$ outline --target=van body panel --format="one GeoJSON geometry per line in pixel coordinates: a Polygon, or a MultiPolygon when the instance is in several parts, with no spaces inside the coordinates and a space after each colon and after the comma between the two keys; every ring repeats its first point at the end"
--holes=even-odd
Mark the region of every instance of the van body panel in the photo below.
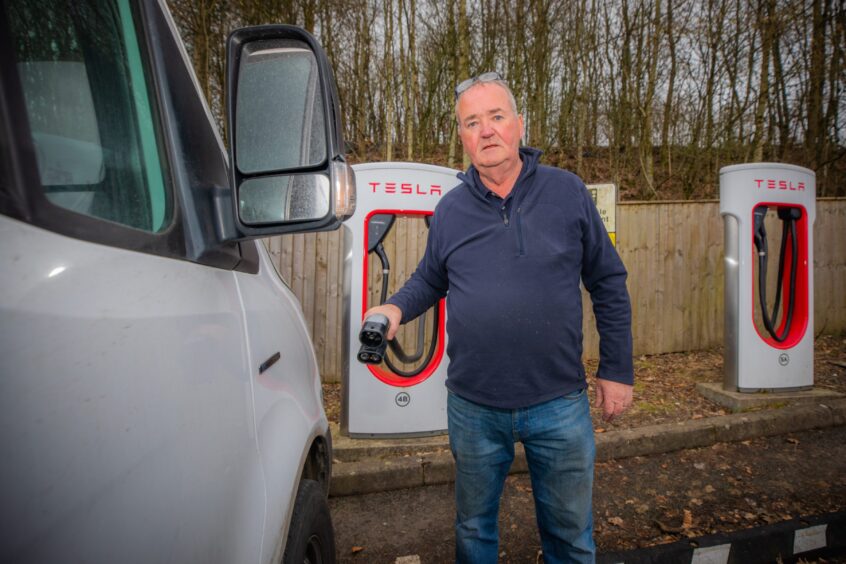
{"type": "Polygon", "coordinates": [[[3,376],[0,397],[0,438],[7,454],[0,480],[4,561],[125,561],[128,554],[156,561],[216,560],[228,554],[238,561],[255,561],[256,543],[236,543],[237,531],[262,529],[265,493],[256,445],[250,381],[235,273],[190,263],[83,242],[0,216],[0,325],[0,372],[3,376]]]}

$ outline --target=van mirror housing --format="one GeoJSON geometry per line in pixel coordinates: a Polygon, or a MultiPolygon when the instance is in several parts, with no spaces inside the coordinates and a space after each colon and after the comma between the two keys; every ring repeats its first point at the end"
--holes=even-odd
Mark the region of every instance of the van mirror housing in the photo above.
{"type": "Polygon", "coordinates": [[[321,46],[309,33],[297,27],[285,25],[265,25],[238,29],[229,36],[227,44],[227,126],[229,141],[230,174],[237,239],[260,237],[295,232],[332,230],[353,214],[355,202],[355,180],[353,171],[345,159],[337,89],[331,67],[321,46]]]}

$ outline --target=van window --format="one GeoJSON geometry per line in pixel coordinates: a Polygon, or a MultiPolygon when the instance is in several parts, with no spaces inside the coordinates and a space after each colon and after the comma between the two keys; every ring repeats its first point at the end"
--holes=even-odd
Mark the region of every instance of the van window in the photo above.
{"type": "Polygon", "coordinates": [[[154,113],[152,92],[129,0],[77,0],[73,2],[57,2],[46,0],[12,0],[4,3],[10,30],[42,187],[48,200],[56,206],[150,232],[159,232],[168,226],[172,211],[171,196],[162,171],[163,158],[154,113]]]}

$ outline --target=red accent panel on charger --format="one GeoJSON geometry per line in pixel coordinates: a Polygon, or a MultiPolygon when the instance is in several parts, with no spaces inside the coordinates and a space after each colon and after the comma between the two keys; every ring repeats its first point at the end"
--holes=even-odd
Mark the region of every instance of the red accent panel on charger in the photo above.
{"type": "MultiPolygon", "coordinates": [[[[754,209],[760,206],[798,208],[802,210],[802,217],[795,221],[794,227],[796,231],[798,250],[794,307],[790,331],[783,342],[777,342],[766,330],[762,333],[754,320],[755,310],[755,302],[754,298],[755,286],[758,282],[757,277],[753,276],[751,292],[753,297],[752,306],[753,326],[761,339],[771,346],[778,349],[789,349],[797,345],[805,335],[808,328],[809,300],[808,251],[808,212],[802,205],[771,202],[763,202],[755,206],[750,215],[751,235],[754,239],[754,209]]],[[[782,276],[782,296],[783,310],[785,312],[791,290],[790,285],[790,267],[794,250],[790,239],[788,239],[785,252],[785,270],[782,276]]],[[[786,322],[786,315],[782,315],[779,325],[776,329],[776,333],[781,334],[784,330],[786,322]]],[[[752,249],[752,264],[757,264],[758,256],[753,244],[752,249]]]]}
{"type": "MultiPolygon", "coordinates": [[[[439,313],[438,342],[432,358],[424,370],[419,374],[413,377],[401,377],[378,365],[367,365],[370,372],[378,379],[386,384],[397,387],[411,387],[424,381],[434,373],[440,364],[444,355],[445,329],[445,300],[441,299],[438,303],[439,313]]],[[[369,246],[368,236],[369,232],[367,227],[372,216],[379,214],[389,214],[399,216],[417,215],[421,216],[432,215],[433,211],[390,209],[378,209],[370,212],[365,218],[365,225],[363,241],[363,262],[362,307],[361,315],[363,322],[365,312],[369,309],[368,300],[369,256],[367,250],[369,246]]]]}

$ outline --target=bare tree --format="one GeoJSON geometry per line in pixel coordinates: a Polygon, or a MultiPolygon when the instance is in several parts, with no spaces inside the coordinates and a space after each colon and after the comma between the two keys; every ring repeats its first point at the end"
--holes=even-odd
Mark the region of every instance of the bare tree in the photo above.
{"type": "Polygon", "coordinates": [[[457,166],[459,149],[452,92],[456,83],[480,72],[499,70],[509,82],[527,122],[527,142],[545,149],[547,161],[574,169],[588,180],[617,182],[624,198],[714,197],[720,165],[770,157],[815,169],[820,195],[846,195],[846,4],[841,0],[546,0],[362,0],[169,0],[201,85],[219,122],[223,124],[224,42],[228,32],[240,25],[283,22],[305,26],[321,40],[335,69],[352,161],[402,158],[457,166]]]}

